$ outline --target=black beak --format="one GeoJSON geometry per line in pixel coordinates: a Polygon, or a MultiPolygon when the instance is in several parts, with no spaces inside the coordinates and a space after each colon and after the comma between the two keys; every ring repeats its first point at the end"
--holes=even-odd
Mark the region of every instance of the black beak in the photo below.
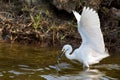
{"type": "Polygon", "coordinates": [[[58,55],[57,61],[58,59],[58,61],[61,60],[62,55],[66,52],[65,51],[61,51],[58,55]]]}

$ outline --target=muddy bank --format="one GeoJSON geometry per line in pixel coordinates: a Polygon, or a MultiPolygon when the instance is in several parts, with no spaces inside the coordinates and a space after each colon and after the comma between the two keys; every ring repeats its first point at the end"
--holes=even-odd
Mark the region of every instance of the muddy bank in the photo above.
{"type": "Polygon", "coordinates": [[[81,13],[83,6],[89,6],[97,10],[98,13],[101,21],[101,28],[103,32],[104,37],[106,46],[109,50],[111,52],[120,52],[119,48],[120,48],[120,22],[120,4],[119,0],[114,1],[112,0],[109,1],[105,0],[90,0],[86,1],[82,0],[43,0],[20,0],[16,1],[12,0],[1,0],[0,3],[1,4],[0,7],[0,41],[3,42],[15,43],[26,44],[33,44],[38,45],[42,47],[51,46],[62,46],[65,44],[71,44],[75,47],[77,47],[79,46],[81,42],[81,38],[77,32],[77,27],[76,21],[72,13],[71,14],[71,10],[76,10],[81,13]]]}

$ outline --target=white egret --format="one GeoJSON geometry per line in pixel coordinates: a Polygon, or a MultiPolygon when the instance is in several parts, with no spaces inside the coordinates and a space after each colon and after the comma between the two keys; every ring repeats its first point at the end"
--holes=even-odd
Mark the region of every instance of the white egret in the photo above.
{"type": "Polygon", "coordinates": [[[68,59],[72,60],[76,60],[82,63],[83,65],[83,67],[89,67],[89,65],[95,64],[97,63],[104,58],[108,57],[109,55],[107,51],[105,50],[105,46],[104,42],[103,35],[100,28],[100,23],[98,15],[95,10],[92,9],[88,7],[87,8],[85,7],[84,6],[81,16],[78,12],[74,11],[73,12],[74,15],[77,21],[78,27],[78,32],[80,33],[82,40],[81,46],[73,51],[73,54],[72,51],[72,46],[68,44],[63,46],[61,54],[58,55],[58,60],[60,59],[64,52],[65,54],[65,55],[68,59]]]}

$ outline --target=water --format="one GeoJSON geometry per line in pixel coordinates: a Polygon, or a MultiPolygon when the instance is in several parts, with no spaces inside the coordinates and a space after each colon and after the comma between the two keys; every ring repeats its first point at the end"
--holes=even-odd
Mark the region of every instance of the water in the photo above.
{"type": "Polygon", "coordinates": [[[54,48],[39,48],[30,46],[26,46],[13,44],[7,44],[3,43],[5,44],[0,44],[0,80],[119,80],[120,78],[120,55],[116,54],[115,56],[115,54],[105,59],[98,64],[91,66],[91,69],[89,70],[83,70],[81,63],[80,65],[79,65],[72,62],[68,60],[64,57],[63,58],[59,65],[56,63],[57,55],[60,49],[54,48]]]}

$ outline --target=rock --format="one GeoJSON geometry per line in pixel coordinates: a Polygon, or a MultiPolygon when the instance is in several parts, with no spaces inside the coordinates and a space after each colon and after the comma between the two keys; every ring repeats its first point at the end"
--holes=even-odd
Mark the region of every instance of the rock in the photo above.
{"type": "Polygon", "coordinates": [[[114,7],[109,8],[105,7],[102,7],[99,12],[100,12],[101,27],[104,35],[104,39],[106,44],[107,49],[108,47],[109,52],[119,52],[119,50],[118,49],[120,48],[119,44],[120,44],[119,38],[120,40],[120,34],[119,36],[120,32],[120,9],[118,9],[114,7]]]}
{"type": "Polygon", "coordinates": [[[111,17],[115,19],[120,20],[120,9],[117,9],[113,7],[113,8],[110,9],[111,15],[112,13],[111,17]]]}
{"type": "Polygon", "coordinates": [[[111,6],[116,8],[120,9],[120,0],[111,0],[112,2],[111,1],[111,6]]]}
{"type": "Polygon", "coordinates": [[[101,0],[87,0],[86,5],[84,6],[88,6],[95,9],[96,10],[98,10],[101,2],[101,0]]]}
{"type": "Polygon", "coordinates": [[[110,7],[114,7],[120,9],[120,0],[102,0],[101,5],[102,6],[110,7]]]}
{"type": "Polygon", "coordinates": [[[53,0],[52,4],[58,9],[60,10],[64,10],[70,13],[71,12],[73,11],[71,10],[79,9],[80,7],[87,6],[94,8],[96,10],[100,9],[99,8],[99,6],[101,2],[101,0],[83,0],[85,1],[81,0],[53,0]]]}
{"type": "Polygon", "coordinates": [[[65,10],[70,13],[72,10],[75,10],[75,8],[80,6],[81,3],[80,0],[53,0],[53,2],[52,2],[54,6],[60,10],[65,10]]]}

